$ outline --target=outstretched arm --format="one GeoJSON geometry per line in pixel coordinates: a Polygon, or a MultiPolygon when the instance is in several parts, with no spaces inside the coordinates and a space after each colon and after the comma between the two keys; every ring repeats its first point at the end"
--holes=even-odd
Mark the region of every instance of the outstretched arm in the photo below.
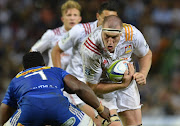
{"type": "Polygon", "coordinates": [[[108,122],[110,117],[109,110],[107,108],[101,105],[96,96],[89,86],[75,78],[75,77],[71,75],[67,75],[67,77],[66,75],[64,79],[65,85],[65,90],[68,89],[71,93],[75,93],[86,103],[91,106],[95,109],[97,110],[97,111],[103,118],[108,120],[108,122]]]}
{"type": "Polygon", "coordinates": [[[11,116],[12,116],[15,111],[15,109],[3,103],[2,103],[0,107],[0,126],[1,126],[5,125],[3,124],[6,123],[11,116]]]}

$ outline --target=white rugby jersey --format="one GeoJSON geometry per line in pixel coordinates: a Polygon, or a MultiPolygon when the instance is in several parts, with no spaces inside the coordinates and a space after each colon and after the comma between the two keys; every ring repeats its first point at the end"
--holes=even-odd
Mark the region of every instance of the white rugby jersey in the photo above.
{"type": "MultiPolygon", "coordinates": [[[[64,25],[62,26],[57,28],[50,30],[52,29],[48,29],[43,35],[40,40],[39,40],[32,46],[31,50],[34,51],[40,51],[42,54],[45,50],[49,49],[48,50],[49,61],[48,66],[53,66],[51,55],[52,48],[54,47],[60,38],[62,38],[63,34],[64,36],[66,32],[67,34],[67,32],[64,27],[64,25]]],[[[65,69],[65,68],[69,62],[70,59],[72,54],[72,48],[71,48],[63,53],[67,54],[69,55],[64,56],[61,58],[62,68],[65,69]]]]}
{"type": "Polygon", "coordinates": [[[65,51],[70,48],[74,48],[72,50],[73,53],[68,65],[66,71],[75,76],[80,80],[83,81],[84,76],[83,74],[82,61],[81,57],[80,52],[81,45],[83,42],[94,29],[97,28],[97,21],[93,22],[85,23],[76,24],[72,29],[68,31],[64,37],[58,43],[60,48],[64,51],[65,51]]]}
{"type": "Polygon", "coordinates": [[[102,31],[102,27],[99,27],[96,29],[94,31],[85,41],[82,45],[81,51],[82,55],[85,79],[86,81],[90,83],[95,84],[99,83],[99,81],[111,81],[107,78],[106,71],[107,69],[113,61],[121,59],[125,59],[126,60],[131,61],[131,57],[133,53],[137,56],[141,57],[145,56],[148,52],[149,51],[149,47],[145,39],[140,31],[132,25],[123,23],[123,26],[122,35],[119,42],[115,48],[115,49],[114,53],[111,53],[106,49],[102,40],[102,36],[101,35],[102,31]]]}

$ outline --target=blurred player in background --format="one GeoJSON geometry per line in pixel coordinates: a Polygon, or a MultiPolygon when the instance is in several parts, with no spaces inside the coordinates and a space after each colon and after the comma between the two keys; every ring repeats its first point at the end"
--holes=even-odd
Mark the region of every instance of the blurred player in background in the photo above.
{"type": "MultiPolygon", "coordinates": [[[[51,57],[51,53],[52,49],[56,44],[59,38],[60,38],[68,31],[74,26],[80,22],[81,22],[81,7],[79,3],[75,1],[71,0],[66,1],[61,7],[61,16],[62,14],[61,21],[63,22],[63,26],[53,29],[52,30],[48,29],[43,35],[40,40],[39,40],[32,46],[31,51],[40,51],[41,53],[45,51],[46,50],[50,50],[48,51],[49,61],[48,66],[53,66],[51,57]]],[[[65,52],[61,54],[62,69],[66,69],[67,64],[68,64],[72,54],[72,48],[69,49],[65,51],[65,52]]]]}
{"type": "Polygon", "coordinates": [[[152,57],[152,53],[142,34],[138,29],[133,26],[129,24],[122,23],[121,19],[116,16],[109,16],[105,18],[102,27],[98,27],[85,41],[82,46],[81,51],[83,62],[83,69],[85,77],[86,82],[94,91],[100,98],[103,104],[110,109],[117,109],[118,114],[120,117],[124,126],[138,126],[142,125],[142,120],[140,98],[138,89],[137,84],[142,85],[146,85],[146,80],[151,64],[152,57]],[[124,59],[130,62],[132,59],[132,54],[134,54],[139,58],[140,71],[133,74],[133,79],[131,83],[128,88],[124,88],[124,85],[110,81],[106,75],[106,71],[113,61],[117,60],[124,59]],[[122,85],[122,90],[121,88],[117,89],[122,85]]]}
{"type": "MultiPolygon", "coordinates": [[[[80,56],[80,51],[81,45],[83,42],[92,31],[102,24],[104,17],[111,15],[118,15],[117,12],[116,6],[113,2],[109,1],[101,4],[98,12],[96,15],[97,19],[96,21],[87,23],[82,23],[75,26],[62,38],[64,39],[59,40],[58,44],[53,48],[52,53],[52,57],[53,65],[57,67],[61,67],[61,61],[60,63],[61,58],[60,56],[62,53],[70,48],[73,48],[73,54],[71,60],[70,60],[66,70],[68,72],[76,77],[81,81],[84,81],[84,77],[83,72],[81,54],[80,56]]],[[[77,106],[91,117],[96,121],[95,116],[93,109],[88,106],[89,105],[84,104],[82,100],[81,100],[75,95],[71,95],[69,96],[71,99],[73,104],[77,105],[77,106]]],[[[101,126],[101,124],[97,124],[99,123],[97,121],[96,124],[101,126]]]]}
{"type": "Polygon", "coordinates": [[[109,120],[109,111],[106,107],[102,106],[94,93],[88,86],[71,75],[65,71],[59,68],[53,67],[49,67],[45,66],[44,60],[40,52],[29,52],[23,56],[23,64],[24,70],[17,74],[12,80],[9,86],[1,105],[0,110],[1,119],[0,120],[0,124],[1,126],[7,121],[8,121],[4,126],[24,126],[28,125],[35,126],[52,125],[61,126],[59,125],[68,126],[94,126],[92,119],[68,101],[68,99],[63,95],[62,91],[65,90],[70,93],[75,93],[85,102],[97,110],[100,115],[105,119],[109,120]],[[18,110],[12,115],[16,109],[18,110]],[[89,95],[83,95],[87,93],[89,95]]]}

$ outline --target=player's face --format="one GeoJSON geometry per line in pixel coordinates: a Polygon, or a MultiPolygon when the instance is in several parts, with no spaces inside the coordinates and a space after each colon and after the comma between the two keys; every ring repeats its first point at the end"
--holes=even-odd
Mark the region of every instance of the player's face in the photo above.
{"type": "Polygon", "coordinates": [[[80,15],[80,11],[79,10],[75,8],[70,8],[72,9],[68,9],[65,13],[64,11],[62,18],[61,16],[61,19],[64,24],[65,29],[68,31],[75,25],[79,23],[81,20],[82,19],[80,15]]]}
{"type": "Polygon", "coordinates": [[[97,13],[96,18],[97,16],[98,22],[98,26],[102,25],[103,22],[105,17],[112,15],[117,16],[118,16],[116,11],[113,11],[105,10],[100,14],[97,13]]]}
{"type": "Polygon", "coordinates": [[[116,32],[102,31],[102,39],[106,49],[111,53],[113,53],[115,49],[115,48],[117,45],[120,39],[121,33],[116,32]]]}

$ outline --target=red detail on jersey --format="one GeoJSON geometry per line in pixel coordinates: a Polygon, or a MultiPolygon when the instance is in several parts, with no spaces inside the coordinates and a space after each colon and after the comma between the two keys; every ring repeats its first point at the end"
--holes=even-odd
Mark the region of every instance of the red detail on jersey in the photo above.
{"type": "Polygon", "coordinates": [[[61,35],[60,28],[55,28],[57,29],[53,29],[54,34],[57,35],[61,35]]]}
{"type": "MultiPolygon", "coordinates": [[[[86,42],[90,47],[99,52],[99,51],[96,46],[95,44],[90,41],[90,44],[86,39],[86,42]],[[92,44],[93,44],[93,45],[92,46],[92,44]],[[93,47],[94,46],[96,47],[93,47]]],[[[89,38],[88,40],[90,40],[89,38]]]]}
{"type": "Polygon", "coordinates": [[[97,54],[100,55],[99,50],[97,48],[97,46],[88,38],[89,42],[86,40],[86,42],[84,44],[86,47],[87,48],[93,52],[97,54]],[[90,43],[89,43],[90,42],[90,43]],[[93,45],[92,45],[93,44],[93,45]],[[95,46],[95,47],[94,46],[95,46]]]}
{"type": "Polygon", "coordinates": [[[90,23],[82,23],[83,27],[84,27],[85,31],[86,34],[90,34],[91,32],[91,28],[90,23]]]}
{"type": "Polygon", "coordinates": [[[96,44],[93,43],[90,39],[89,37],[88,39],[91,43],[92,44],[97,47],[96,44]]]}
{"type": "Polygon", "coordinates": [[[103,64],[107,64],[109,62],[105,59],[104,58],[103,64]]]}
{"type": "Polygon", "coordinates": [[[87,34],[87,31],[84,23],[82,24],[85,30],[85,34],[87,34]]]}

